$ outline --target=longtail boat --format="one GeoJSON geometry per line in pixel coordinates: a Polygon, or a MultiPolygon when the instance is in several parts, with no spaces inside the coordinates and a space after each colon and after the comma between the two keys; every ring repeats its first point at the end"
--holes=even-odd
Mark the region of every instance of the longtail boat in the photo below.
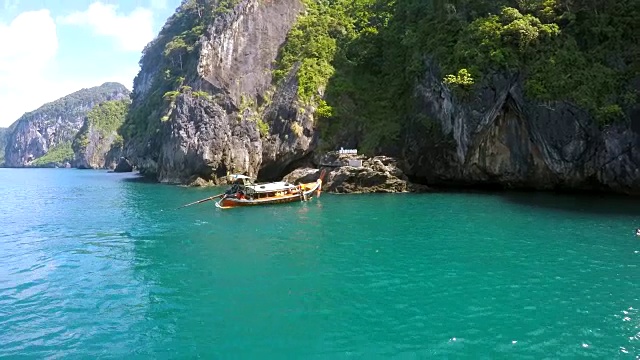
{"type": "Polygon", "coordinates": [[[250,177],[243,175],[231,175],[232,181],[232,185],[221,197],[219,201],[215,203],[216,207],[223,209],[235,208],[236,207],[261,205],[285,203],[310,200],[315,193],[319,198],[321,191],[323,174],[314,182],[304,183],[295,185],[285,181],[262,183],[253,183],[250,177]]]}

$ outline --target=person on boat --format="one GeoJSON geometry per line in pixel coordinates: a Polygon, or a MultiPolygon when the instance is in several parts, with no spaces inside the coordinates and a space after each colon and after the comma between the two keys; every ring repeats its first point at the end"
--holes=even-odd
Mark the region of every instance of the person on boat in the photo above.
{"type": "Polygon", "coordinates": [[[232,195],[238,192],[240,188],[238,184],[233,184],[226,192],[225,190],[225,194],[230,195],[232,195]]]}

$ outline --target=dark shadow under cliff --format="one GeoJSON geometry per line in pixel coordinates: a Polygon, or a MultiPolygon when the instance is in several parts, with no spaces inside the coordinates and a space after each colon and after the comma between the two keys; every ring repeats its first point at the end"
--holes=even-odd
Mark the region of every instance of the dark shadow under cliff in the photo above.
{"type": "Polygon", "coordinates": [[[552,210],[557,210],[578,213],[606,216],[612,215],[617,216],[638,216],[639,220],[638,224],[640,227],[640,204],[637,199],[626,196],[614,194],[596,193],[561,193],[539,192],[504,192],[497,195],[502,197],[507,201],[524,206],[535,208],[546,208],[552,210]]]}

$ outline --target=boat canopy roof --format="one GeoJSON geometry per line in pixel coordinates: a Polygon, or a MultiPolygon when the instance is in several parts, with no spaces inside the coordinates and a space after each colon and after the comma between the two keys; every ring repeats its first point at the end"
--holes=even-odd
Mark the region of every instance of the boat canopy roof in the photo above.
{"type": "Polygon", "coordinates": [[[258,184],[249,186],[257,193],[272,192],[287,190],[296,188],[296,186],[287,182],[272,182],[270,183],[258,184]]]}

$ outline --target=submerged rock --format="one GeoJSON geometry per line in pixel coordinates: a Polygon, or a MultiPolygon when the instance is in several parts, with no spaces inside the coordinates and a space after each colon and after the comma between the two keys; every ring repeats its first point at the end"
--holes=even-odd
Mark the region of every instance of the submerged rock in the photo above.
{"type": "Polygon", "coordinates": [[[209,181],[206,180],[199,177],[196,178],[196,179],[187,184],[188,186],[195,187],[205,187],[214,186],[217,184],[214,182],[209,180],[209,181]]]}

